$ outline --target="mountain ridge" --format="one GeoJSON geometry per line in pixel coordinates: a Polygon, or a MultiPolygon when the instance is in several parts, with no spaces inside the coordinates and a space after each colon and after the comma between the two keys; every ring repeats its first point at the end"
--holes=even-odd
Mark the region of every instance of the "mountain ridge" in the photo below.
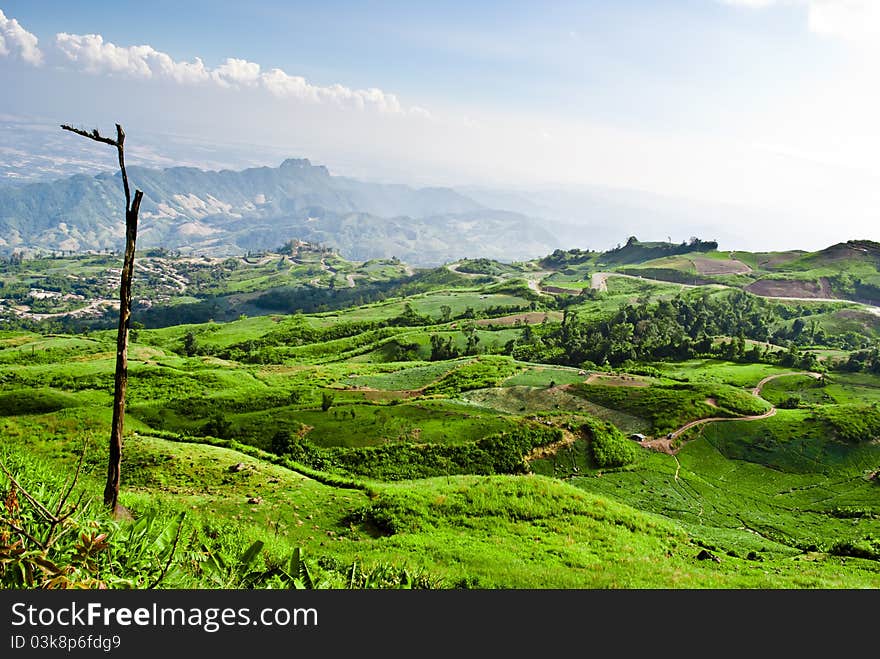
{"type": "MultiPolygon", "coordinates": [[[[488,208],[451,188],[370,183],[331,174],[324,165],[314,165],[306,158],[287,158],[277,167],[253,167],[240,170],[206,170],[188,166],[157,169],[134,166],[127,168],[130,182],[145,193],[140,215],[139,245],[214,255],[233,255],[256,249],[270,249],[293,238],[325,244],[349,258],[361,259],[397,256],[418,265],[433,265],[463,257],[489,255],[495,258],[531,258],[559,246],[557,239],[537,220],[518,213],[488,208]]],[[[78,174],[54,181],[0,189],[0,253],[19,251],[79,251],[120,249],[124,232],[120,221],[121,193],[118,173],[103,172],[93,176],[78,174]]]]}

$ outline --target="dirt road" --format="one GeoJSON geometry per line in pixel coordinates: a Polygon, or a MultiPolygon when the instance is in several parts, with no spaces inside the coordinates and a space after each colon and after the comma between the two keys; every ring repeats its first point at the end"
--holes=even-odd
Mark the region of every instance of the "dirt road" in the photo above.
{"type": "MultiPolygon", "coordinates": [[[[738,421],[748,421],[765,419],[773,416],[777,413],[777,409],[774,405],[766,412],[759,415],[754,415],[734,417],[712,417],[695,420],[688,423],[660,438],[647,438],[638,443],[643,447],[674,455],[682,448],[683,444],[673,447],[674,441],[684,432],[696,426],[711,422],[738,421]]],[[[779,373],[765,377],[753,388],[752,393],[755,397],[760,397],[763,386],[768,382],[777,378],[796,375],[806,375],[817,379],[822,377],[820,373],[800,371],[796,372],[779,373]]]]}

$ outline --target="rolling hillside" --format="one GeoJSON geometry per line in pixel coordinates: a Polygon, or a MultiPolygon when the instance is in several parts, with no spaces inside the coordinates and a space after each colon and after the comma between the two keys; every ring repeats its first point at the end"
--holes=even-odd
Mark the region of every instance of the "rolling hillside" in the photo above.
{"type": "MultiPolygon", "coordinates": [[[[500,263],[481,257],[418,272],[395,260],[350,262],[324,249],[291,242],[283,252],[207,261],[155,252],[142,257],[140,292],[163,310],[163,322],[149,323],[143,307],[131,338],[121,501],[153,540],[142,547],[108,521],[95,503],[76,522],[108,529],[113,542],[97,554],[98,573],[83,565],[72,575],[114,587],[126,580],[141,588],[160,577],[165,587],[291,587],[297,578],[302,587],[559,588],[877,588],[880,528],[877,491],[880,456],[878,316],[855,302],[769,299],[729,284],[692,285],[627,274],[630,268],[660,260],[670,272],[700,267],[709,279],[739,263],[758,273],[760,256],[631,241],[613,255],[575,250],[528,262],[500,263]],[[263,311],[187,322],[186,305],[233,300],[263,311]],[[320,291],[325,309],[296,308],[320,291]],[[637,249],[649,261],[635,262],[624,252],[637,249]],[[249,570],[222,571],[240,558],[249,570]],[[382,298],[356,300],[379,289],[382,298]],[[175,550],[166,539],[185,538],[175,550]],[[137,565],[117,557],[139,555],[137,565]]],[[[79,486],[86,494],[100,491],[113,388],[116,337],[111,323],[65,327],[59,318],[12,317],[0,335],[0,420],[4,464],[26,490],[55,501],[84,448],[79,486]]],[[[91,256],[5,262],[4,291],[69,288],[110,268],[112,257],[91,256]]],[[[821,253],[784,255],[775,265],[796,262],[807,272],[830,267],[821,253]]],[[[18,300],[46,311],[75,301],[31,294],[18,300]]]]}

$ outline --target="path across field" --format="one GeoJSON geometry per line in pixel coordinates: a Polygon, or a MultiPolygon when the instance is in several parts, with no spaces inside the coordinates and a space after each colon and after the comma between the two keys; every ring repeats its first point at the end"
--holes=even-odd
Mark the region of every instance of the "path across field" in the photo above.
{"type": "MultiPolygon", "coordinates": [[[[661,438],[648,438],[638,443],[643,447],[674,455],[682,448],[683,444],[673,446],[674,441],[684,432],[696,426],[711,422],[738,421],[748,421],[766,419],[776,414],[777,409],[774,405],[764,414],[734,417],[712,417],[700,419],[689,422],[661,438]]],[[[768,376],[759,381],[752,391],[753,396],[760,397],[763,386],[768,382],[776,378],[797,375],[806,375],[817,379],[822,377],[820,373],[804,371],[781,373],[768,376]]]]}

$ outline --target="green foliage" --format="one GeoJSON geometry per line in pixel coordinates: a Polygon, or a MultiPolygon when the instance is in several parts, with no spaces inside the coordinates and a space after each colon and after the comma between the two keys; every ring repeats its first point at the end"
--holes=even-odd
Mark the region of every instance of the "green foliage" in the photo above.
{"type": "Polygon", "coordinates": [[[185,356],[192,356],[198,354],[199,348],[197,339],[193,331],[189,331],[184,336],[182,342],[182,351],[185,356]]]}
{"type": "Polygon", "coordinates": [[[69,407],[73,407],[83,404],[76,397],[64,392],[44,388],[42,389],[26,389],[7,391],[0,393],[0,416],[27,414],[42,414],[56,411],[69,407]]]}
{"type": "Polygon", "coordinates": [[[725,385],[680,384],[656,385],[645,387],[577,384],[572,386],[571,391],[605,407],[624,411],[649,421],[655,433],[665,433],[676,429],[688,422],[703,418],[762,414],[769,409],[769,405],[764,401],[744,391],[725,385]]]}
{"type": "Polygon", "coordinates": [[[871,467],[876,457],[871,454],[876,450],[868,441],[853,445],[840,441],[826,423],[815,418],[815,410],[778,410],[776,415],[758,422],[748,421],[734,421],[705,425],[698,430],[695,435],[703,438],[729,460],[740,460],[763,465],[777,472],[796,474],[821,473],[824,479],[826,474],[846,475],[851,478],[862,475],[864,469],[871,467]]]}
{"type": "Polygon", "coordinates": [[[278,455],[284,455],[289,453],[293,450],[296,438],[289,430],[283,429],[279,429],[272,437],[270,447],[270,451],[278,455]]]}
{"type": "Polygon", "coordinates": [[[847,404],[849,405],[823,406],[816,406],[812,412],[812,417],[827,427],[835,436],[844,441],[856,443],[873,441],[880,438],[880,405],[863,405],[847,404]]]}
{"type": "Polygon", "coordinates": [[[588,419],[580,430],[588,436],[590,449],[593,460],[598,467],[605,468],[623,467],[634,462],[637,456],[637,450],[633,442],[625,437],[615,426],[610,423],[601,421],[597,419],[588,419]]]}
{"type": "Polygon", "coordinates": [[[201,427],[204,434],[222,438],[226,438],[230,437],[232,429],[232,424],[221,411],[215,411],[207,422],[201,427]]]}
{"type": "Polygon", "coordinates": [[[483,356],[463,364],[446,375],[439,381],[426,387],[424,391],[428,394],[448,394],[488,387],[498,386],[503,380],[513,374],[518,369],[510,358],[492,356],[483,356]]]}
{"type": "Polygon", "coordinates": [[[679,245],[666,242],[641,242],[634,236],[630,236],[625,245],[621,246],[603,253],[599,257],[599,262],[619,264],[636,263],[672,255],[684,254],[692,252],[704,252],[716,250],[718,246],[717,241],[704,241],[698,238],[693,238],[688,242],[683,242],[679,245]]]}
{"type": "Polygon", "coordinates": [[[230,558],[221,551],[202,544],[203,559],[201,563],[201,569],[208,579],[212,587],[225,589],[240,588],[257,588],[268,576],[265,571],[252,568],[254,563],[264,546],[264,542],[258,540],[253,543],[239,555],[230,558]]]}
{"type": "Polygon", "coordinates": [[[442,335],[432,334],[430,336],[431,351],[430,358],[431,361],[445,361],[456,358],[461,355],[455,344],[453,336],[447,336],[445,340],[442,335]]]}
{"type": "Polygon", "coordinates": [[[125,525],[108,519],[105,512],[76,492],[78,486],[76,474],[69,482],[62,482],[53,471],[19,458],[11,467],[17,474],[12,474],[4,464],[0,478],[0,492],[3,496],[3,508],[0,512],[0,585],[6,588],[50,589],[91,588],[153,588],[161,583],[173,561],[185,514],[169,515],[152,510],[136,522],[125,525]]]}
{"type": "MultiPolygon", "coordinates": [[[[641,299],[635,304],[625,299],[618,309],[609,309],[597,317],[586,308],[579,313],[568,313],[562,324],[539,332],[527,328],[509,350],[518,359],[578,366],[586,362],[617,367],[627,363],[661,360],[684,360],[699,356],[720,358],[731,361],[776,363],[805,370],[815,370],[819,365],[814,354],[800,349],[819,340],[830,347],[865,347],[870,344],[872,332],[863,328],[860,333],[806,332],[793,329],[795,322],[834,307],[776,303],[738,290],[713,291],[697,289],[666,299],[641,299]],[[786,346],[790,349],[771,348],[767,342],[786,346]],[[747,340],[757,342],[747,349],[747,340]],[[719,342],[715,337],[731,337],[719,342]]],[[[855,368],[869,368],[875,360],[866,358],[869,366],[862,364],[855,368]]]]}
{"type": "Polygon", "coordinates": [[[837,542],[830,548],[829,553],[834,555],[868,559],[876,561],[880,561],[880,538],[872,535],[867,535],[862,538],[851,540],[837,542]]]}
{"type": "Polygon", "coordinates": [[[529,424],[519,426],[508,431],[487,436],[471,443],[445,445],[433,444],[391,443],[380,446],[345,449],[337,448],[319,449],[304,441],[297,445],[299,453],[292,453],[293,459],[309,464],[314,468],[384,480],[398,480],[457,474],[520,474],[529,472],[525,457],[532,449],[560,440],[562,435],[559,429],[529,424]]]}

